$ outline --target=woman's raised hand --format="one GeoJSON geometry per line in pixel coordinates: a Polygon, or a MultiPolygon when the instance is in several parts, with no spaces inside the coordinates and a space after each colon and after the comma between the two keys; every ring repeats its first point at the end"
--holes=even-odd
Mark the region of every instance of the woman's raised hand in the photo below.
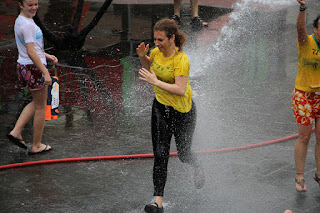
{"type": "Polygon", "coordinates": [[[297,0],[298,3],[303,6],[306,4],[306,0],[297,0]]]}
{"type": "Polygon", "coordinates": [[[145,45],[145,44],[143,41],[136,49],[137,53],[139,57],[143,57],[147,55],[149,50],[149,44],[145,45]]]}

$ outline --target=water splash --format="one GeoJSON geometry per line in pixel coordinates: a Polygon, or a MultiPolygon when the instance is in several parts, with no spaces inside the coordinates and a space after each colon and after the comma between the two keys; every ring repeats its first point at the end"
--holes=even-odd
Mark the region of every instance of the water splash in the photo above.
{"type": "MultiPolygon", "coordinates": [[[[280,28],[285,18],[285,9],[294,4],[297,4],[296,0],[244,0],[233,5],[233,11],[228,14],[229,20],[225,23],[221,30],[219,38],[216,40],[202,45],[195,52],[193,46],[186,48],[186,51],[190,58],[192,69],[190,76],[192,78],[196,78],[207,74],[203,70],[212,70],[212,67],[217,68],[217,64],[220,65],[219,61],[225,61],[227,57],[229,61],[235,58],[241,58],[243,53],[243,49],[247,50],[247,47],[242,48],[244,43],[248,43],[248,40],[261,40],[261,38],[257,38],[257,36],[268,37],[268,34],[274,34],[274,31],[278,30],[278,27],[275,29],[268,27],[270,24],[279,22],[280,28]],[[283,14],[284,18],[279,17],[283,14]],[[264,32],[258,32],[259,30],[264,32]]],[[[225,69],[219,69],[215,72],[223,71],[225,69]]],[[[230,68],[224,66],[224,68],[230,68]]]]}
{"type": "Polygon", "coordinates": [[[297,1],[295,0],[242,0],[242,2],[239,2],[234,5],[234,9],[238,9],[239,8],[243,10],[245,9],[254,10],[279,10],[292,5],[298,5],[297,1]]]}
{"type": "Polygon", "coordinates": [[[248,5],[257,4],[273,6],[286,5],[290,5],[294,3],[297,3],[296,0],[243,0],[242,3],[244,5],[248,5]]]}

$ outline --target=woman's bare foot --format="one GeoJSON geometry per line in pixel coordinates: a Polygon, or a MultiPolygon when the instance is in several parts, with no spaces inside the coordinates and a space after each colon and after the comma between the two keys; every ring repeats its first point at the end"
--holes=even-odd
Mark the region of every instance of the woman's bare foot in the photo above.
{"type": "Polygon", "coordinates": [[[49,145],[46,145],[41,143],[39,146],[33,146],[32,149],[31,153],[35,154],[36,153],[40,153],[48,151],[52,149],[53,148],[49,145]]]}
{"type": "Polygon", "coordinates": [[[306,192],[307,190],[304,178],[303,179],[303,175],[302,177],[296,176],[295,180],[296,184],[296,190],[299,192],[306,192]]]}

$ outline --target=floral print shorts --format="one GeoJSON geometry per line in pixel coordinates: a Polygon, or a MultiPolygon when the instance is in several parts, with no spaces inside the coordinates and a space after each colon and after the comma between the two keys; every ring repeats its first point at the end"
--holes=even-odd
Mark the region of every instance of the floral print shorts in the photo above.
{"type": "Polygon", "coordinates": [[[315,119],[320,117],[320,93],[308,92],[306,92],[295,89],[293,92],[292,97],[292,107],[295,119],[298,124],[307,125],[308,125],[312,124],[315,119]]]}
{"type": "Polygon", "coordinates": [[[44,80],[42,72],[37,68],[34,64],[22,65],[18,63],[17,66],[18,83],[21,88],[27,88],[31,91],[39,90],[43,88],[44,86],[44,80]]]}

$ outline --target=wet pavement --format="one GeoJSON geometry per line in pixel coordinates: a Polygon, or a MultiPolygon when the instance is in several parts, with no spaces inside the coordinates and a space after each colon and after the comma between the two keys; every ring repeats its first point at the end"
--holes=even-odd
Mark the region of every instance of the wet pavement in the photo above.
{"type": "MultiPolygon", "coordinates": [[[[233,147],[246,146],[287,137],[297,133],[297,126],[294,121],[291,108],[291,96],[297,71],[296,24],[298,5],[291,3],[273,8],[238,5],[232,11],[226,10],[210,20],[210,27],[199,32],[194,32],[187,23],[182,27],[190,39],[184,51],[189,55],[191,66],[191,80],[198,113],[193,149],[197,151],[214,150],[209,153],[197,154],[205,169],[206,179],[205,186],[199,190],[194,187],[191,168],[181,163],[177,157],[170,157],[164,203],[165,213],[233,212],[250,213],[262,212],[267,213],[282,212],[286,209],[291,209],[295,213],[320,212],[320,188],[313,178],[315,172],[314,155],[314,134],[311,139],[306,163],[305,176],[308,191],[304,193],[296,193],[294,179],[295,175],[294,152],[295,139],[269,145],[235,151],[213,152],[216,150],[233,147]]],[[[101,53],[123,47],[115,45],[87,56],[84,60],[89,69],[66,64],[63,58],[55,70],[60,78],[61,105],[59,119],[45,122],[44,142],[54,147],[52,151],[42,155],[28,156],[25,151],[9,143],[5,137],[0,138],[0,165],[43,160],[103,156],[143,154],[152,152],[150,132],[150,115],[153,96],[151,88],[139,80],[137,75],[138,63],[133,46],[141,41],[131,37],[127,51],[128,56],[115,56],[114,60],[95,56],[101,53]],[[103,64],[102,68],[96,67],[103,64]]],[[[143,212],[144,205],[152,201],[152,158],[107,160],[47,164],[0,170],[0,206],[2,212],[97,212],[128,213],[143,212]]],[[[4,97],[2,92],[1,124],[0,135],[5,135],[13,125],[23,99],[19,99],[21,93],[14,93],[4,97]]],[[[319,5],[311,0],[308,9],[308,33],[312,32],[312,20],[318,15],[319,5]]],[[[32,127],[29,123],[23,135],[29,146],[32,139],[30,132],[32,127]]],[[[94,39],[88,41],[86,49],[94,49],[94,39]]],[[[188,12],[186,9],[182,16],[184,21],[188,22],[188,12]]],[[[160,9],[162,16],[171,14],[170,12],[160,9]]],[[[176,151],[174,140],[170,151],[176,151]]],[[[219,11],[207,7],[204,11],[219,11]]],[[[135,17],[139,16],[140,12],[135,12],[135,17]]],[[[146,39],[151,39],[146,32],[146,39]]]]}

